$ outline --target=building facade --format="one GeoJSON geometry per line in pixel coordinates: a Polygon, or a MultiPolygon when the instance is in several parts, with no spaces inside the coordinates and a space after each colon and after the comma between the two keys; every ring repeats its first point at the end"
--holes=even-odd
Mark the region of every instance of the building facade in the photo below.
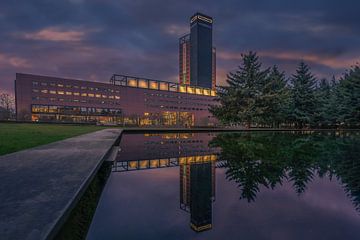
{"type": "Polygon", "coordinates": [[[15,83],[16,109],[18,120],[25,120],[49,122],[79,122],[102,123],[114,123],[122,125],[147,126],[181,126],[185,127],[198,126],[213,126],[218,122],[209,112],[209,107],[214,104],[215,90],[155,80],[119,75],[113,75],[109,83],[95,82],[17,73],[15,83]]]}
{"type": "Polygon", "coordinates": [[[212,47],[212,25],[213,21],[211,17],[205,15],[203,14],[197,13],[191,17],[190,24],[190,64],[190,85],[208,88],[212,88],[212,47]]]}
{"type": "Polygon", "coordinates": [[[179,38],[179,84],[186,84],[215,89],[216,85],[216,48],[212,46],[212,18],[200,13],[197,13],[190,18],[190,33],[179,38]]]}

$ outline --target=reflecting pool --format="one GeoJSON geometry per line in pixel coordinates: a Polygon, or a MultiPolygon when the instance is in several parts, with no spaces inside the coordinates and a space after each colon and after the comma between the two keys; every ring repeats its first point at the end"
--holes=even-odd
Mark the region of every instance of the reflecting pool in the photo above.
{"type": "Polygon", "coordinates": [[[87,235],[87,239],[325,239],[360,239],[360,132],[315,132],[300,132],[208,133],[162,133],[124,134],[121,141],[119,153],[103,191],[87,235]]]}

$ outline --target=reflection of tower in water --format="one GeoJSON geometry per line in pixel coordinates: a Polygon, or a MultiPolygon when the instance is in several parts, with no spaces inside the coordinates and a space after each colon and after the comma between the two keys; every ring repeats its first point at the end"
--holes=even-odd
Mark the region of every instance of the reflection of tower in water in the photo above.
{"type": "Polygon", "coordinates": [[[191,213],[191,221],[190,225],[193,230],[198,232],[207,230],[212,228],[212,203],[215,199],[215,155],[214,155],[208,159],[204,156],[198,156],[184,164],[180,165],[180,208],[191,213]]]}

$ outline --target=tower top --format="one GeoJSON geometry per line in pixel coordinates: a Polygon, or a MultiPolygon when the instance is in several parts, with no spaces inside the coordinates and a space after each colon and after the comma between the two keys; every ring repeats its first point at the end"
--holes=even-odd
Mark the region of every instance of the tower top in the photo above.
{"type": "Polygon", "coordinates": [[[195,22],[199,22],[211,25],[213,22],[213,18],[204,14],[198,12],[194,14],[190,19],[190,23],[191,25],[195,23],[195,22]]]}

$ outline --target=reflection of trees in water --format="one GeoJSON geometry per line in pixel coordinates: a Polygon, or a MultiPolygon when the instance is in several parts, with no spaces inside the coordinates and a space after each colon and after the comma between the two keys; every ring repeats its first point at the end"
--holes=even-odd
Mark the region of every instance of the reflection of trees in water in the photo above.
{"type": "Polygon", "coordinates": [[[313,178],[317,176],[322,177],[327,176],[330,178],[336,177],[342,184],[349,197],[352,199],[357,210],[360,210],[360,136],[356,133],[335,135],[336,133],[321,132],[313,133],[306,132],[284,133],[272,132],[274,133],[230,133],[217,135],[211,143],[212,146],[221,147],[221,154],[220,158],[227,161],[222,163],[222,167],[226,168],[226,176],[228,180],[236,181],[241,192],[240,198],[250,201],[254,201],[261,185],[273,189],[277,184],[281,185],[284,180],[291,182],[295,191],[299,194],[303,193],[306,189],[307,184],[311,182],[313,178]]]}

